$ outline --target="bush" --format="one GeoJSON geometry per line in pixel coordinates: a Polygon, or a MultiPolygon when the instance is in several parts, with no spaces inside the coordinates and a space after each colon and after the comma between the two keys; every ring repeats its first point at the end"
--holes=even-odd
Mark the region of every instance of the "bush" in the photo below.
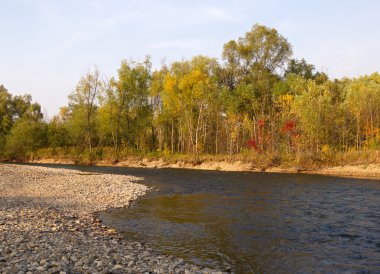
{"type": "Polygon", "coordinates": [[[4,152],[6,157],[10,160],[22,160],[27,158],[33,155],[33,152],[47,144],[47,130],[46,125],[42,122],[32,120],[28,119],[20,119],[15,123],[6,139],[5,147],[4,152]]]}

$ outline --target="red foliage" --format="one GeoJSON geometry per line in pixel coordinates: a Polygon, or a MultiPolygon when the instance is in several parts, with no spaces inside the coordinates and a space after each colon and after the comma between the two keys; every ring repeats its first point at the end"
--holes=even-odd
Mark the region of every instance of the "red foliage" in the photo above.
{"type": "Polygon", "coordinates": [[[249,141],[248,139],[247,145],[249,148],[254,149],[257,151],[261,151],[258,147],[256,141],[252,139],[250,139],[249,141]]]}
{"type": "Polygon", "coordinates": [[[262,150],[261,147],[263,143],[263,139],[265,122],[263,119],[261,119],[257,121],[257,138],[256,140],[252,139],[248,140],[247,145],[248,148],[253,149],[259,152],[263,151],[262,150]]]}
{"type": "Polygon", "coordinates": [[[297,143],[297,139],[299,138],[299,134],[297,134],[296,127],[296,122],[293,120],[287,120],[282,128],[282,132],[286,133],[290,138],[289,141],[289,145],[292,149],[296,149],[297,143]]]}
{"type": "Polygon", "coordinates": [[[296,122],[292,120],[288,120],[290,121],[287,121],[284,125],[282,129],[283,131],[289,133],[293,133],[295,131],[296,127],[296,122]]]}

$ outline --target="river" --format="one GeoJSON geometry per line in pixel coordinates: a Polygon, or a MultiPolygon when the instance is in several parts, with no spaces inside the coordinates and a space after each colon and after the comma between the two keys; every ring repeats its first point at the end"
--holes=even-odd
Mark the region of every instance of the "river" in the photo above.
{"type": "Polygon", "coordinates": [[[127,237],[147,244],[161,252],[174,255],[193,263],[226,269],[239,273],[380,273],[380,181],[301,174],[284,174],[208,171],[172,169],[148,169],[109,167],[67,167],[86,171],[106,173],[134,175],[144,178],[143,183],[154,188],[150,194],[136,201],[132,208],[100,213],[100,217],[106,224],[119,230],[127,237]]]}

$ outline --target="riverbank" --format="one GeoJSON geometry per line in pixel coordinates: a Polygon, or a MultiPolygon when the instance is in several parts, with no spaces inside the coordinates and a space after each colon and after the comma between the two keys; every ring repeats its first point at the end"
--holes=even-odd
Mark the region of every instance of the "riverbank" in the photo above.
{"type": "MultiPolygon", "coordinates": [[[[109,161],[98,161],[92,164],[100,166],[134,167],[137,168],[180,168],[187,169],[208,170],[231,171],[256,172],[281,173],[297,173],[314,174],[346,177],[367,178],[380,178],[380,163],[348,165],[325,167],[306,167],[298,166],[284,167],[280,166],[258,167],[255,163],[247,161],[232,161],[204,160],[192,161],[180,160],[172,162],[163,159],[131,158],[131,159],[118,162],[119,163],[112,163],[109,161]]],[[[43,159],[36,159],[30,162],[32,163],[47,164],[76,164],[75,161],[50,158],[43,159]]]]}
{"type": "Polygon", "coordinates": [[[149,191],[148,187],[135,182],[140,179],[132,176],[95,174],[76,171],[43,167],[6,164],[0,164],[0,268],[3,273],[153,273],[212,273],[211,269],[191,265],[173,257],[159,254],[145,245],[136,242],[132,242],[121,236],[118,232],[103,225],[96,216],[96,212],[118,207],[128,207],[136,199],[149,191]]]}

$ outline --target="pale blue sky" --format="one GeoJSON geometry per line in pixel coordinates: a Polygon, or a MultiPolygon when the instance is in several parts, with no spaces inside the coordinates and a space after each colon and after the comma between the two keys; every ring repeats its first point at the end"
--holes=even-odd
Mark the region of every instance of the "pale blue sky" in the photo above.
{"type": "Polygon", "coordinates": [[[201,54],[220,58],[223,44],[242,35],[256,23],[276,28],[293,46],[295,58],[303,58],[334,78],[345,76],[353,77],[379,71],[380,59],[380,0],[322,0],[318,1],[284,0],[241,1],[237,0],[201,1],[97,0],[0,0],[0,82],[14,94],[30,93],[46,110],[50,117],[58,112],[59,107],[67,104],[67,96],[75,87],[80,77],[94,65],[98,66],[103,76],[109,77],[115,75],[121,60],[132,58],[140,62],[146,54],[151,55],[154,67],[159,67],[164,60],[168,63],[201,54]]]}

